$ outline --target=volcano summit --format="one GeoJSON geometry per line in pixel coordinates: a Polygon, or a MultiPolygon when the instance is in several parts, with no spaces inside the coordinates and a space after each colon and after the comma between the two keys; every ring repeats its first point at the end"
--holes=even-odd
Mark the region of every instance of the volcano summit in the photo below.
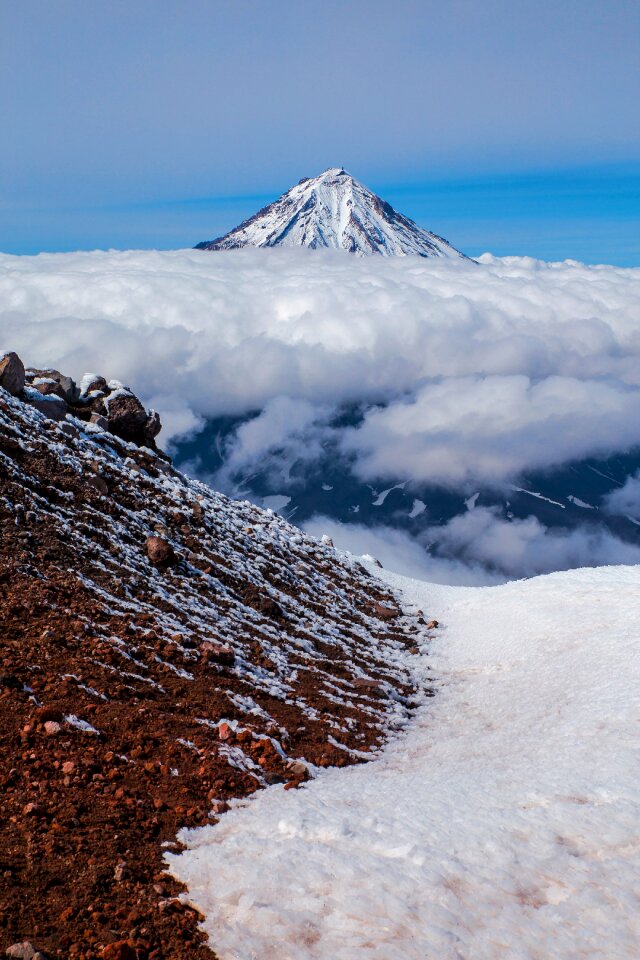
{"type": "Polygon", "coordinates": [[[311,179],[305,178],[274,202],[261,210],[223,237],[198,244],[196,249],[225,250],[248,246],[263,247],[298,247],[343,249],[359,256],[378,254],[389,256],[417,255],[424,257],[464,258],[462,254],[442,238],[420,227],[416,223],[399,213],[341,168],[332,168],[311,179]]]}

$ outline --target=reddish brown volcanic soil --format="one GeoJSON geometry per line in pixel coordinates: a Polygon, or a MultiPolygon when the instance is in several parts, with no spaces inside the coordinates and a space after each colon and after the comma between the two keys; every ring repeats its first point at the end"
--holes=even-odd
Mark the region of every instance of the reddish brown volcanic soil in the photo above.
{"type": "Polygon", "coordinates": [[[26,939],[51,958],[201,958],[213,956],[198,928],[198,916],[177,898],[182,888],[163,871],[163,843],[174,849],[178,829],[213,822],[229,798],[244,796],[270,783],[277,789],[298,788],[316,767],[358,762],[411,714],[414,692],[405,664],[416,634],[425,630],[422,618],[402,615],[386,588],[358,566],[274,516],[246,503],[235,503],[178,474],[158,455],[77,420],[55,423],[0,389],[0,785],[0,949],[26,939]]]}

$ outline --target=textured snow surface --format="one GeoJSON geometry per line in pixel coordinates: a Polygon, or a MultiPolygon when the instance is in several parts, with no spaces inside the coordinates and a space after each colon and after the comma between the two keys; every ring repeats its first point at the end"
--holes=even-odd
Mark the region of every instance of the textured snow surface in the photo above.
{"type": "Polygon", "coordinates": [[[463,256],[444,239],[422,228],[396,211],[341,168],[331,168],[314,178],[302,180],[276,201],[223,237],[198,246],[205,249],[220,250],[247,246],[268,247],[276,246],[343,249],[362,257],[376,253],[388,256],[459,257],[463,256]]]}
{"type": "Polygon", "coordinates": [[[172,870],[189,884],[189,896],[206,914],[205,927],[220,959],[417,960],[520,960],[637,958],[640,950],[640,857],[638,780],[640,695],[640,566],[578,570],[489,588],[441,587],[382,573],[411,602],[442,621],[427,657],[415,657],[418,665],[429,660],[439,679],[438,695],[424,706],[408,733],[398,739],[374,763],[341,771],[327,771],[299,792],[271,788],[246,805],[226,814],[218,825],[184,834],[189,848],[182,856],[169,856],[172,870]]]}

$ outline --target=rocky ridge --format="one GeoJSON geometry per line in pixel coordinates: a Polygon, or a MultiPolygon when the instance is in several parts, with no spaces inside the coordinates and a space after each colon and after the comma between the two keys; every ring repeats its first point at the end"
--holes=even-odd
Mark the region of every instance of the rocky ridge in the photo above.
{"type": "Polygon", "coordinates": [[[25,368],[20,358],[13,352],[0,353],[0,387],[37,409],[49,419],[62,420],[69,414],[82,421],[89,422],[139,446],[145,446],[157,451],[155,440],[161,429],[160,417],[154,410],[147,411],[129,387],[116,380],[107,381],[104,377],[91,373],[84,374],[79,387],[73,379],[54,369],[25,368]]]}
{"type": "Polygon", "coordinates": [[[164,872],[163,849],[175,849],[178,829],[216,821],[231,800],[271,784],[276,789],[299,788],[319,767],[365,761],[391,730],[403,726],[419,697],[410,656],[429,638],[422,612],[404,613],[386,587],[327,543],[313,540],[269,511],[232,501],[181,474],[154,447],[152,430],[127,436],[114,413],[131,392],[103,381],[71,385],[56,371],[30,370],[21,386],[18,358],[5,354],[0,361],[0,592],[4,640],[0,652],[0,946],[12,955],[118,960],[207,957],[212,954],[178,885],[164,872]],[[36,400],[35,394],[64,401],[64,418],[36,400]]]}

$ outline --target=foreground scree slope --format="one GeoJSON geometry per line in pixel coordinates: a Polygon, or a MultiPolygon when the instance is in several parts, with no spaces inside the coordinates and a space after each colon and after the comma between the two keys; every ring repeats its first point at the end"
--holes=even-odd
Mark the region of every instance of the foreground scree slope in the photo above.
{"type": "Polygon", "coordinates": [[[489,588],[442,587],[381,573],[417,607],[427,606],[441,621],[428,658],[438,677],[436,697],[374,763],[342,771],[331,771],[283,798],[267,790],[242,808],[230,811],[217,826],[187,832],[188,852],[170,858],[173,871],[188,884],[191,899],[206,915],[206,929],[215,930],[220,960],[567,960],[637,960],[640,942],[640,868],[638,762],[640,749],[640,566],[575,570],[489,588]]]}
{"type": "Polygon", "coordinates": [[[421,615],[402,616],[390,591],[357,564],[339,558],[329,543],[319,543],[270,513],[249,504],[233,502],[179,473],[152,449],[112,435],[105,416],[90,424],[59,410],[56,423],[24,400],[40,403],[35,393],[12,383],[12,393],[0,388],[0,594],[3,642],[0,651],[0,948],[26,939],[50,957],[171,958],[208,956],[195,913],[175,899],[181,887],[163,873],[163,844],[173,849],[178,828],[209,823],[231,798],[244,796],[267,784],[295,788],[321,768],[365,759],[389,729],[404,723],[412,708],[415,690],[410,666],[416,636],[426,628],[421,615]]]}

